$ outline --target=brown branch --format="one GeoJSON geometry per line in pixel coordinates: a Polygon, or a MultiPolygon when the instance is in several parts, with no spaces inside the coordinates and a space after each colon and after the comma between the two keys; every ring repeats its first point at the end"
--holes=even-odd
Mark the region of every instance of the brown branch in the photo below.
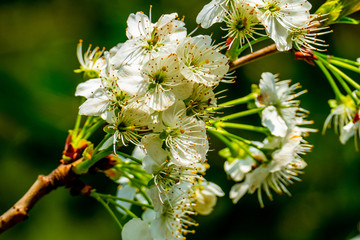
{"type": "Polygon", "coordinates": [[[64,186],[70,183],[80,177],[72,172],[72,167],[76,165],[81,159],[77,161],[67,165],[61,164],[47,176],[39,175],[35,182],[21,199],[16,203],[6,212],[0,217],[0,233],[2,233],[16,224],[25,220],[28,218],[28,214],[31,209],[35,204],[38,201],[45,195],[59,187],[64,186]]]}
{"type": "Polygon", "coordinates": [[[241,57],[234,61],[230,63],[230,71],[234,70],[238,68],[256,60],[263,57],[280,52],[276,49],[276,45],[275,44],[271,44],[273,45],[268,46],[257,51],[242,57],[241,57]]]}

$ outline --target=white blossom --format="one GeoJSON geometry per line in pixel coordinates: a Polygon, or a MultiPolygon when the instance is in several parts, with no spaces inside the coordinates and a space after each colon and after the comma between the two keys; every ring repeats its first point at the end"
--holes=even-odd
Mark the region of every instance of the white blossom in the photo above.
{"type": "Polygon", "coordinates": [[[126,34],[129,40],[126,41],[119,49],[115,55],[111,59],[116,68],[119,68],[124,65],[133,63],[142,64],[152,58],[165,54],[170,54],[174,52],[178,45],[186,36],[186,29],[183,22],[175,19],[178,17],[176,13],[162,15],[156,23],[151,23],[151,19],[142,12],[138,12],[135,14],[130,14],[127,23],[128,26],[126,34]]]}
{"type": "Polygon", "coordinates": [[[352,121],[354,116],[355,116],[356,110],[354,103],[352,99],[348,94],[346,97],[343,97],[341,103],[336,100],[329,100],[329,104],[331,108],[332,108],[330,113],[326,119],[324,123],[323,129],[323,133],[325,133],[326,129],[331,126],[333,122],[335,134],[336,133],[337,134],[341,133],[345,125],[346,125],[352,121]]]}
{"type": "Polygon", "coordinates": [[[224,193],[220,187],[214,183],[206,181],[203,181],[198,184],[194,186],[196,186],[194,201],[195,203],[194,210],[198,213],[202,215],[209,215],[213,210],[214,206],[215,206],[217,201],[217,197],[221,197],[224,196],[224,193]]]}
{"type": "Polygon", "coordinates": [[[240,181],[245,178],[245,174],[251,171],[253,165],[255,165],[255,163],[253,159],[249,156],[247,158],[243,159],[236,159],[231,162],[227,161],[225,161],[224,166],[225,172],[235,181],[240,181]]]}
{"type": "Polygon", "coordinates": [[[321,22],[315,19],[321,17],[321,15],[311,15],[309,19],[301,26],[292,27],[290,30],[290,37],[292,42],[296,49],[306,53],[308,49],[312,50],[321,51],[327,51],[323,49],[321,49],[330,46],[327,44],[325,44],[325,40],[320,39],[319,36],[332,32],[332,30],[328,30],[330,26],[323,27],[319,27],[321,24],[321,22]]]}
{"type": "Polygon", "coordinates": [[[182,63],[180,68],[181,72],[186,79],[192,81],[196,83],[203,84],[209,86],[216,86],[229,70],[228,60],[226,56],[222,54],[212,45],[212,41],[210,36],[199,35],[193,38],[189,37],[177,48],[177,54],[182,63]]]}
{"type": "Polygon", "coordinates": [[[301,115],[299,111],[305,112],[307,111],[299,107],[300,100],[293,100],[300,95],[307,91],[303,91],[295,93],[293,92],[301,86],[298,84],[296,84],[289,86],[290,80],[279,81],[276,75],[267,72],[262,74],[262,78],[259,85],[260,89],[260,93],[256,98],[256,106],[265,108],[262,112],[262,124],[269,129],[274,136],[284,137],[288,129],[294,126],[295,122],[296,116],[301,115]]]}
{"type": "Polygon", "coordinates": [[[167,110],[162,113],[162,122],[166,128],[160,133],[151,134],[144,136],[142,141],[148,142],[147,138],[153,138],[154,136],[161,139],[162,143],[161,147],[150,143],[148,144],[144,144],[145,149],[153,159],[159,157],[155,155],[151,156],[151,152],[158,152],[162,150],[160,148],[167,150],[172,161],[178,165],[187,166],[199,162],[204,162],[208,148],[208,142],[206,134],[205,124],[204,122],[193,117],[186,116],[186,110],[183,101],[177,102],[167,110]]]}
{"type": "Polygon", "coordinates": [[[147,130],[149,119],[151,112],[152,111],[141,102],[133,102],[123,107],[118,113],[109,114],[107,121],[110,124],[106,127],[109,131],[111,128],[114,132],[113,138],[111,138],[115,148],[115,146],[118,141],[121,141],[123,145],[127,146],[127,142],[131,142],[135,144],[138,144],[141,138],[139,132],[147,130]]]}
{"type": "Polygon", "coordinates": [[[192,91],[192,84],[185,80],[181,74],[179,69],[180,65],[176,55],[174,54],[170,54],[151,59],[142,66],[137,65],[125,66],[119,71],[119,76],[118,84],[123,91],[133,96],[144,100],[144,103],[151,108],[157,111],[162,111],[170,107],[176,101],[185,99],[189,97],[192,91]]]}
{"type": "Polygon", "coordinates": [[[118,76],[116,71],[111,66],[109,59],[109,53],[105,52],[106,67],[99,71],[99,78],[95,78],[79,84],[76,89],[75,96],[82,96],[88,99],[80,106],[79,115],[97,116],[101,116],[105,120],[111,118],[112,114],[112,110],[125,106],[128,102],[129,96],[120,89],[117,83],[118,76]]]}
{"type": "Polygon", "coordinates": [[[193,116],[193,115],[198,118],[203,119],[204,121],[208,120],[213,113],[214,112],[210,109],[217,107],[217,100],[216,95],[213,91],[214,87],[209,87],[205,85],[195,83],[193,86],[193,90],[191,94],[188,98],[184,100],[186,107],[186,111],[188,116],[193,116]]]}
{"type": "Polygon", "coordinates": [[[238,42],[238,47],[242,47],[244,44],[248,43],[252,51],[251,43],[250,45],[250,40],[255,40],[254,34],[255,35],[263,36],[264,35],[256,31],[265,29],[263,28],[257,27],[260,23],[257,12],[260,10],[244,1],[232,1],[230,8],[227,12],[227,14],[224,18],[224,23],[225,21],[227,27],[222,29],[229,32],[224,36],[224,38],[228,37],[231,41],[229,45],[227,42],[229,50],[234,43],[238,42]]]}
{"type": "Polygon", "coordinates": [[[263,13],[259,13],[259,18],[266,30],[269,35],[275,42],[276,46],[279,51],[286,51],[292,49],[292,42],[289,36],[291,27],[301,27],[307,22],[310,17],[309,11],[312,7],[310,3],[306,0],[263,0],[265,1],[257,0],[248,0],[253,4],[263,13]]]}
{"type": "Polygon", "coordinates": [[[181,183],[174,186],[169,190],[169,195],[168,199],[163,203],[158,197],[157,191],[154,187],[149,190],[149,194],[154,204],[155,216],[150,225],[152,235],[154,239],[165,240],[169,240],[182,239],[187,233],[192,232],[187,228],[190,226],[197,226],[197,223],[188,216],[190,215],[194,215],[193,204],[191,198],[193,194],[191,189],[191,185],[187,183],[181,183]]]}
{"type": "Polygon", "coordinates": [[[284,193],[290,194],[286,186],[293,183],[293,180],[300,181],[298,174],[302,173],[301,171],[306,165],[305,161],[298,154],[305,154],[312,147],[306,143],[301,136],[304,132],[299,128],[296,127],[288,131],[287,135],[279,141],[274,137],[275,144],[269,144],[274,146],[278,145],[278,147],[274,148],[270,158],[252,171],[247,174],[244,181],[233,186],[230,192],[230,197],[236,204],[247,192],[251,194],[257,191],[260,204],[263,207],[262,190],[264,190],[268,197],[272,200],[272,195],[269,189],[271,189],[278,193],[284,193]]]}

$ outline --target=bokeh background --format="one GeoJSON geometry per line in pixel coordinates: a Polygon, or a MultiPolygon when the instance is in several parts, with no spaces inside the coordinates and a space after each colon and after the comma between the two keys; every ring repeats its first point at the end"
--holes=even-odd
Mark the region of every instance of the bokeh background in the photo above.
{"type": "MultiPolygon", "coordinates": [[[[196,27],[195,17],[207,0],[186,1],[182,0],[133,0],[129,1],[119,0],[32,0],[1,0],[0,8],[0,212],[4,212],[16,202],[35,180],[38,174],[47,174],[58,165],[68,130],[73,126],[80,100],[74,97],[75,87],[82,78],[72,71],[79,67],[75,53],[78,40],[83,38],[85,49],[88,43],[108,49],[125,39],[126,20],[129,14],[141,10],[148,14],[149,4],[153,5],[153,18],[154,22],[163,13],[178,12],[179,16],[186,15],[185,21],[189,32],[196,27]]],[[[333,131],[329,130],[324,137],[319,133],[311,135],[308,139],[314,146],[313,152],[304,157],[308,163],[302,182],[289,187],[293,197],[275,195],[275,201],[265,200],[265,208],[260,208],[256,195],[247,195],[234,206],[227,196],[233,182],[227,180],[222,167],[224,162],[215,151],[208,154],[211,167],[206,178],[219,184],[227,194],[219,200],[217,206],[212,215],[197,218],[200,225],[188,239],[256,240],[261,239],[288,240],[348,239],[358,234],[358,224],[360,220],[360,160],[352,141],[342,147],[333,131]]],[[[72,197],[66,189],[61,188],[44,197],[31,211],[29,219],[1,235],[0,239],[23,240],[51,240],[76,239],[80,240],[121,239],[119,229],[105,210],[93,199],[86,197],[72,197]]],[[[249,92],[251,84],[258,83],[261,73],[267,71],[280,74],[281,80],[290,78],[299,83],[310,92],[301,97],[303,107],[312,111],[309,118],[315,120],[314,127],[320,129],[329,112],[327,100],[333,96],[327,82],[318,69],[300,61],[295,61],[292,54],[282,53],[267,58],[239,69],[237,83],[223,86],[231,89],[226,95],[243,96],[249,92]]],[[[330,45],[328,52],[351,59],[360,58],[360,27],[353,25],[333,26],[334,33],[325,37],[330,45]]],[[[114,192],[116,186],[100,174],[86,180],[106,192],[114,192]]],[[[221,41],[221,32],[218,25],[200,33],[214,33],[214,37],[221,41]]],[[[225,147],[214,139],[211,148],[219,150],[225,147]]],[[[312,0],[314,11],[323,1],[312,0]]],[[[247,131],[242,136],[253,137],[247,131]]],[[[359,74],[351,75],[359,81],[359,74]]],[[[249,118],[244,121],[255,121],[249,118]]],[[[355,13],[354,18],[360,19],[355,13]]]]}

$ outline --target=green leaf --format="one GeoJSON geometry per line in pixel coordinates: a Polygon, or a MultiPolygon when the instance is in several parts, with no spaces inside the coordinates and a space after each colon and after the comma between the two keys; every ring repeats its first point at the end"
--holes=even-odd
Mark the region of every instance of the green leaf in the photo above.
{"type": "Polygon", "coordinates": [[[358,0],[329,0],[319,7],[319,8],[316,12],[317,14],[321,14],[323,19],[327,18],[327,21],[325,21],[324,25],[329,25],[337,23],[357,24],[360,22],[356,20],[351,18],[346,17],[349,15],[360,10],[360,1],[358,0]]]}
{"type": "Polygon", "coordinates": [[[329,0],[319,7],[319,8],[316,12],[316,14],[325,14],[327,15],[323,17],[328,19],[325,24],[328,25],[332,24],[333,23],[340,17],[343,7],[339,0],[329,0]]]}
{"type": "Polygon", "coordinates": [[[148,182],[147,186],[150,188],[155,185],[154,178],[153,178],[148,182]]]}
{"type": "Polygon", "coordinates": [[[336,23],[354,24],[359,24],[360,22],[360,21],[357,20],[349,17],[343,17],[336,21],[336,23]]]}

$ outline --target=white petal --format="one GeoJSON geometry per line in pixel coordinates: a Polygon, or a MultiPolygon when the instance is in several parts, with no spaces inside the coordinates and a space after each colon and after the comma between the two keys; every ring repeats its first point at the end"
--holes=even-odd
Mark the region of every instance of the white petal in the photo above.
{"type": "MultiPolygon", "coordinates": [[[[136,188],[131,187],[131,186],[126,184],[126,185],[121,188],[117,191],[117,197],[125,198],[130,200],[134,200],[136,193],[136,188]]],[[[132,204],[131,203],[118,200],[116,201],[124,207],[128,209],[130,209],[132,204]]],[[[126,212],[120,208],[117,209],[124,214],[126,214],[126,212]]]]}
{"type": "Polygon", "coordinates": [[[87,98],[91,97],[95,97],[104,94],[104,90],[101,79],[99,78],[95,78],[97,79],[91,79],[85,82],[79,84],[76,89],[75,96],[82,96],[87,98]]]}
{"type": "Polygon", "coordinates": [[[144,158],[146,154],[145,155],[144,149],[138,146],[135,146],[135,147],[132,153],[132,156],[138,159],[142,159],[144,158]]]}
{"type": "Polygon", "coordinates": [[[223,16],[224,17],[226,13],[224,9],[225,8],[226,8],[225,4],[228,0],[212,0],[211,2],[205,5],[198,15],[196,19],[197,24],[201,24],[202,29],[203,28],[208,28],[215,23],[224,21],[223,20],[223,16]]]}
{"type": "Polygon", "coordinates": [[[156,215],[155,211],[151,209],[146,209],[142,215],[142,219],[147,223],[149,223],[155,219],[156,215]]]}
{"type": "Polygon", "coordinates": [[[267,106],[262,112],[262,124],[269,129],[274,136],[284,137],[285,136],[288,129],[287,125],[283,119],[279,114],[277,110],[274,106],[267,106]]]}
{"type": "Polygon", "coordinates": [[[149,225],[140,219],[138,218],[134,218],[125,224],[122,233],[122,239],[125,240],[153,240],[153,239],[149,225]]]}
{"type": "Polygon", "coordinates": [[[114,135],[112,136],[107,140],[105,142],[100,148],[99,151],[104,150],[113,145],[114,143],[114,135]]]}
{"type": "Polygon", "coordinates": [[[238,182],[244,179],[246,173],[250,172],[250,171],[255,163],[255,161],[250,157],[248,157],[244,159],[237,159],[230,163],[227,160],[224,164],[224,168],[227,174],[230,175],[233,180],[238,182]]]}
{"type": "Polygon", "coordinates": [[[144,14],[140,12],[137,12],[135,16],[135,14],[130,14],[128,19],[127,22],[128,27],[126,33],[128,39],[136,38],[141,36],[143,37],[152,32],[152,25],[148,17],[144,14]]]}
{"type": "Polygon", "coordinates": [[[249,188],[249,185],[244,182],[245,183],[240,183],[233,185],[233,186],[230,191],[230,197],[233,201],[234,205],[235,204],[245,195],[249,188]]]}
{"type": "Polygon", "coordinates": [[[109,99],[105,96],[100,97],[102,98],[88,98],[79,108],[79,113],[80,115],[95,116],[99,116],[106,111],[109,104],[109,99]]]}
{"type": "Polygon", "coordinates": [[[117,81],[117,83],[120,89],[125,92],[133,96],[139,95],[143,95],[147,89],[149,84],[143,78],[140,73],[141,66],[139,65],[133,64],[131,65],[124,65],[118,72],[119,78],[117,81]]]}
{"type": "Polygon", "coordinates": [[[167,109],[172,105],[174,104],[175,100],[175,93],[169,90],[164,90],[160,87],[158,86],[146,92],[145,100],[145,104],[156,111],[163,111],[167,109]]]}
{"type": "Polygon", "coordinates": [[[157,134],[150,134],[145,136],[144,136],[141,141],[147,153],[143,160],[143,166],[144,168],[147,172],[152,174],[157,172],[161,169],[162,165],[165,161],[168,156],[168,153],[162,148],[163,142],[158,136],[157,134]]]}
{"type": "Polygon", "coordinates": [[[216,184],[212,182],[207,182],[207,183],[206,187],[208,191],[210,191],[215,194],[215,195],[220,197],[224,196],[224,193],[220,186],[219,186],[216,184]]]}
{"type": "Polygon", "coordinates": [[[351,136],[352,137],[355,133],[354,128],[355,124],[353,122],[349,122],[346,126],[343,127],[340,135],[340,142],[343,144],[345,144],[351,136]]]}

